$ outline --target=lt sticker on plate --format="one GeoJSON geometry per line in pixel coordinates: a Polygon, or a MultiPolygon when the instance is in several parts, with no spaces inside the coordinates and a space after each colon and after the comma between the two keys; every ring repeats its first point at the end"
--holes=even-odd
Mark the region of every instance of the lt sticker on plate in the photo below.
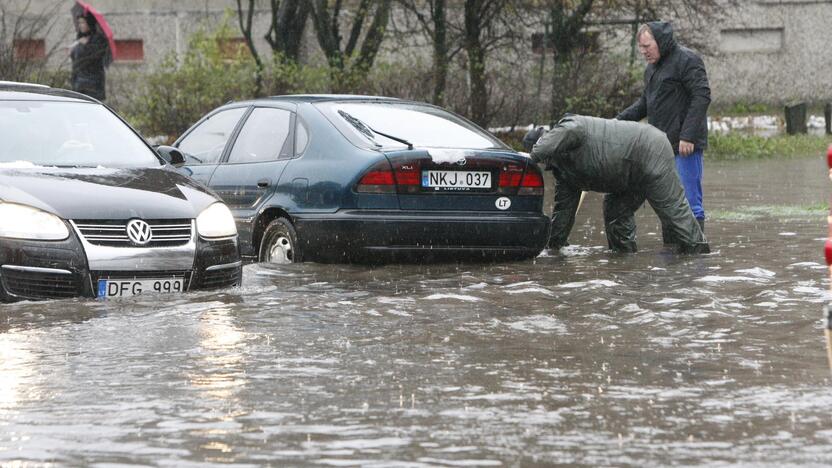
{"type": "Polygon", "coordinates": [[[501,197],[497,199],[495,203],[496,207],[500,210],[506,210],[510,208],[511,204],[511,200],[507,197],[501,197]]]}

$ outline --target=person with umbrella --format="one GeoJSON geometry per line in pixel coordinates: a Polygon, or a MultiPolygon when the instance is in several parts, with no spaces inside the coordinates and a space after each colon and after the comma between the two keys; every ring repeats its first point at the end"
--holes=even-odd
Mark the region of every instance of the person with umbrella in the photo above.
{"type": "Polygon", "coordinates": [[[105,71],[112,60],[113,48],[110,44],[112,33],[107,25],[104,29],[97,18],[104,19],[87,5],[82,2],[76,2],[72,9],[74,19],[77,32],[77,39],[73,44],[70,51],[70,55],[72,62],[71,89],[103,101],[106,97],[105,86],[105,71]]]}

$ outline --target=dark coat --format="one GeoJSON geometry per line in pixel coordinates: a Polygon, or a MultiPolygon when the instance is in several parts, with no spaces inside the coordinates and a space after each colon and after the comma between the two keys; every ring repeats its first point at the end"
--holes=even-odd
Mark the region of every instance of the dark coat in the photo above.
{"type": "Polygon", "coordinates": [[[71,85],[74,90],[100,100],[105,100],[105,63],[109,48],[108,41],[103,34],[97,32],[90,35],[87,44],[77,43],[72,49],[70,53],[72,64],[71,85]]]}
{"type": "Polygon", "coordinates": [[[577,192],[590,190],[605,193],[616,193],[638,191],[641,187],[641,179],[644,174],[654,172],[666,163],[675,171],[672,151],[663,133],[652,126],[636,123],[576,115],[568,115],[562,119],[535,144],[531,154],[533,160],[545,163],[552,167],[558,187],[569,188],[577,192]]]}
{"type": "Polygon", "coordinates": [[[638,121],[647,116],[648,123],[665,132],[675,152],[677,153],[680,139],[694,143],[696,150],[704,150],[707,146],[707,110],[711,101],[709,84],[703,61],[695,52],[677,44],[674,38],[671,24],[666,22],[650,22],[648,25],[659,47],[660,59],[656,64],[647,64],[644,76],[645,88],[640,98],[616,117],[620,120],[638,121]]]}
{"type": "MultiPolygon", "coordinates": [[[[533,161],[545,163],[551,167],[556,180],[554,208],[549,245],[551,249],[564,246],[573,225],[582,191],[594,191],[641,200],[623,213],[609,213],[605,204],[605,220],[626,217],[632,218],[632,213],[646,198],[664,223],[672,227],[683,246],[694,246],[706,242],[684,196],[684,192],[675,169],[674,154],[665,135],[653,126],[637,123],[574,115],[562,119],[535,144],[531,154],[533,161]]],[[[633,226],[628,233],[634,246],[635,231],[633,226]]]]}

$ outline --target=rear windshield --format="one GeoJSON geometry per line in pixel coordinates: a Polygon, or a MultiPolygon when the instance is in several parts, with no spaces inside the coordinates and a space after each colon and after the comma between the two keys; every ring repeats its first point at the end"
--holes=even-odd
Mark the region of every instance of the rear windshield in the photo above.
{"type": "Polygon", "coordinates": [[[16,101],[0,101],[0,163],[24,162],[40,166],[75,167],[146,167],[159,166],[161,162],[152,151],[133,131],[101,104],[73,102],[16,101]]]}
{"type": "Polygon", "coordinates": [[[502,142],[475,125],[451,113],[432,106],[409,103],[369,102],[326,102],[315,104],[327,117],[334,124],[354,142],[357,138],[375,147],[396,147],[406,146],[406,142],[421,148],[442,148],[503,149],[507,148],[502,142]]]}

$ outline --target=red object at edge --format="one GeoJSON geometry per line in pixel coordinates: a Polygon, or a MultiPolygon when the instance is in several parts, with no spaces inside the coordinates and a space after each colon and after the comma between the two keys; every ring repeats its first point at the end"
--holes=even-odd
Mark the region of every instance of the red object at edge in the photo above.
{"type": "Polygon", "coordinates": [[[828,239],[826,240],[824,249],[826,261],[827,265],[832,265],[832,239],[828,239]]]}

